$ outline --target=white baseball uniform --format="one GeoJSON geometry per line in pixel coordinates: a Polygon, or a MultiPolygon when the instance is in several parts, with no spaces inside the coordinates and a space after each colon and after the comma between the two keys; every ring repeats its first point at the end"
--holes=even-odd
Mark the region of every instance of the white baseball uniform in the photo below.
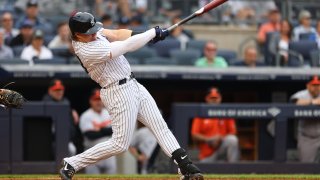
{"type": "MultiPolygon", "coordinates": [[[[104,107],[100,113],[99,113],[95,111],[91,108],[90,108],[81,114],[80,119],[80,121],[79,125],[82,133],[84,133],[90,131],[94,131],[98,129],[103,128],[110,127],[111,125],[111,117],[108,112],[104,107]]],[[[88,174],[115,174],[116,172],[117,165],[115,156],[100,161],[96,164],[94,164],[90,165],[85,168],[85,173],[88,174]]],[[[84,143],[85,149],[88,149],[101,142],[107,141],[107,140],[111,138],[111,136],[106,136],[92,140],[86,137],[84,137],[84,143]]]]}
{"type": "Polygon", "coordinates": [[[173,152],[181,147],[167,126],[153,98],[144,86],[137,82],[135,78],[130,78],[131,70],[129,63],[122,54],[126,53],[124,49],[130,49],[127,51],[133,51],[141,47],[155,37],[155,29],[150,29],[144,33],[133,36],[124,41],[110,43],[103,34],[101,30],[97,32],[97,39],[93,41],[86,43],[75,41],[72,42],[75,52],[79,59],[91,78],[103,87],[101,90],[101,98],[112,118],[112,127],[113,133],[112,138],[104,142],[100,143],[80,154],[63,159],[68,163],[77,171],[102,159],[105,159],[117,154],[121,153],[127,150],[131,141],[137,119],[152,131],[161,147],[170,158],[173,152]]]}
{"type": "Polygon", "coordinates": [[[149,128],[145,127],[141,127],[141,128],[137,130],[134,134],[133,140],[132,141],[130,145],[131,147],[135,147],[137,149],[146,156],[148,160],[142,164],[141,174],[146,174],[147,172],[148,162],[154,150],[157,145],[157,143],[156,139],[152,133],[149,128]]]}

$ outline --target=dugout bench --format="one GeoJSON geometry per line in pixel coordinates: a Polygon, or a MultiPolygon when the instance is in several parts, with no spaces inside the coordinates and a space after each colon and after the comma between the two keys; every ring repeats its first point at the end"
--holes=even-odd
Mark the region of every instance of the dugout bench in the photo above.
{"type": "MultiPolygon", "coordinates": [[[[286,160],[288,120],[299,119],[315,119],[320,117],[320,110],[319,106],[297,106],[293,104],[229,104],[213,105],[193,103],[175,103],[172,107],[171,129],[182,147],[187,149],[188,145],[190,130],[190,122],[195,116],[202,117],[234,118],[241,121],[241,119],[252,120],[257,120],[261,121],[273,119],[275,120],[275,130],[274,149],[272,149],[274,156],[272,161],[261,161],[230,163],[196,163],[203,172],[208,173],[223,173],[227,174],[234,173],[238,174],[241,173],[320,173],[320,165],[313,163],[287,162],[286,160]]],[[[173,172],[177,172],[174,165],[173,172]]],[[[263,151],[268,151],[271,149],[263,149],[263,151]]],[[[260,143],[265,143],[260,140],[260,143]]]]}

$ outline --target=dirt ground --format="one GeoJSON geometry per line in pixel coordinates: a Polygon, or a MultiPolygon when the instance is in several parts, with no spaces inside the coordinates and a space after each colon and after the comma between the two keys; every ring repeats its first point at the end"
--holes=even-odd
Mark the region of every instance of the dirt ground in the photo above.
{"type": "MultiPolygon", "coordinates": [[[[286,178],[205,178],[205,180],[242,180],[246,179],[253,180],[269,180],[267,179],[274,180],[299,180],[295,178],[294,179],[286,178]]],[[[76,178],[75,176],[74,180],[147,180],[147,178],[86,178],[80,177],[82,178],[76,178]]],[[[32,180],[34,179],[39,180],[60,180],[60,178],[56,177],[58,178],[0,178],[2,180],[32,180]]],[[[179,180],[179,178],[148,178],[148,180],[179,180]]],[[[320,180],[317,178],[298,178],[302,180],[304,179],[313,180],[320,180]]]]}

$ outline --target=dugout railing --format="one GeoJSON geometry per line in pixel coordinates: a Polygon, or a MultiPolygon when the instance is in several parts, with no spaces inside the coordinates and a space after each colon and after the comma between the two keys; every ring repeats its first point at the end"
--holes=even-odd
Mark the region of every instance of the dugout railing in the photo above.
{"type": "MultiPolygon", "coordinates": [[[[214,105],[191,103],[175,103],[172,107],[172,117],[170,122],[171,128],[174,134],[182,147],[188,149],[188,145],[190,134],[190,121],[195,117],[207,117],[234,118],[238,120],[257,120],[261,121],[273,119],[275,120],[275,130],[274,149],[263,149],[262,152],[273,151],[273,159],[268,161],[253,161],[233,163],[197,163],[202,170],[207,173],[320,173],[320,165],[315,163],[308,163],[292,162],[286,161],[286,157],[288,128],[288,121],[296,119],[320,119],[320,110],[319,106],[297,106],[293,104],[228,104],[214,105]]],[[[176,170],[173,166],[173,172],[176,170]]],[[[258,143],[265,143],[261,141],[258,143]]]]}

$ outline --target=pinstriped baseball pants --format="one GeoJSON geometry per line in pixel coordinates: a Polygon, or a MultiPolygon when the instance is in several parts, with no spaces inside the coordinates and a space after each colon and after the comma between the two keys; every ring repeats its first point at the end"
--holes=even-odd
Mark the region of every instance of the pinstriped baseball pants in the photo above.
{"type": "Polygon", "coordinates": [[[137,120],[141,122],[152,131],[161,147],[168,156],[171,157],[171,153],[180,148],[180,146],[165,122],[153,98],[144,86],[143,86],[134,79],[133,79],[122,85],[114,84],[105,89],[101,89],[101,98],[112,118],[112,127],[113,133],[111,138],[105,142],[100,143],[80,154],[64,159],[67,162],[77,171],[102,159],[105,159],[123,152],[127,150],[131,141],[137,120]]]}

